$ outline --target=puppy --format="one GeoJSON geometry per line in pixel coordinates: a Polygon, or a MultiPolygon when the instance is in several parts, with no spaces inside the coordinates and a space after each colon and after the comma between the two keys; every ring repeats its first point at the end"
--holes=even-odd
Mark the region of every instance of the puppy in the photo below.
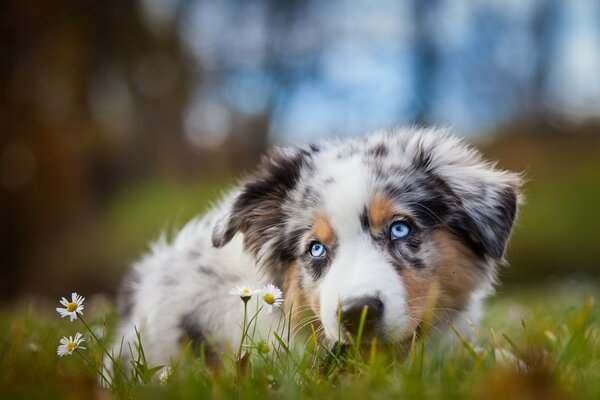
{"type": "MultiPolygon", "coordinates": [[[[151,252],[135,265],[125,281],[120,301],[121,319],[117,343],[134,344],[139,330],[149,364],[168,364],[188,342],[222,351],[235,351],[240,341],[244,307],[239,297],[228,295],[231,288],[242,284],[258,288],[270,282],[283,289],[285,300],[283,310],[259,315],[257,335],[269,341],[282,312],[295,314],[290,307],[307,313],[329,344],[348,341],[357,331],[365,305],[364,335],[381,343],[402,343],[425,329],[452,336],[446,324],[451,321],[464,335],[468,335],[467,319],[476,324],[482,312],[482,300],[492,292],[520,201],[521,176],[500,170],[482,159],[478,152],[444,130],[408,128],[376,133],[359,138],[327,141],[305,147],[276,149],[264,158],[255,175],[236,188],[206,215],[190,221],[169,244],[163,239],[153,245],[151,252]]],[[[292,332],[302,328],[301,320],[294,318],[292,332]]],[[[258,303],[250,300],[251,315],[258,303]]]]}

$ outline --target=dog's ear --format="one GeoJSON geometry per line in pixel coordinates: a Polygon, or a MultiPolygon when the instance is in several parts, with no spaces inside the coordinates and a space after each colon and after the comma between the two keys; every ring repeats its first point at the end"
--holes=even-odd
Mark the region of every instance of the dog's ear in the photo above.
{"type": "Polygon", "coordinates": [[[436,174],[448,185],[455,203],[451,208],[449,226],[472,245],[478,252],[487,254],[497,260],[503,260],[506,247],[517,213],[518,206],[522,201],[521,189],[523,181],[521,175],[497,169],[494,164],[483,161],[478,152],[458,142],[454,150],[443,158],[452,158],[451,154],[457,157],[453,160],[445,160],[437,169],[436,174]]]}
{"type": "Polygon", "coordinates": [[[227,244],[237,232],[243,233],[245,247],[256,256],[263,245],[276,236],[277,232],[286,221],[281,207],[290,193],[295,188],[303,170],[311,163],[311,152],[304,149],[283,149],[277,148],[263,158],[255,175],[242,186],[240,191],[232,200],[231,204],[214,226],[212,238],[213,245],[218,248],[227,244]]]}
{"type": "Polygon", "coordinates": [[[521,200],[520,190],[521,184],[521,178],[516,174],[496,170],[488,166],[475,169],[449,179],[452,189],[458,198],[458,207],[452,215],[451,225],[460,234],[482,251],[497,260],[502,260],[517,212],[517,208],[521,200]]]}
{"type": "MultiPolygon", "coordinates": [[[[503,260],[505,250],[517,213],[518,206],[522,201],[521,189],[522,177],[518,174],[497,169],[494,164],[484,161],[478,151],[466,145],[458,138],[444,134],[426,134],[409,142],[413,156],[413,164],[418,171],[424,172],[428,183],[435,186],[434,193],[438,193],[435,198],[440,210],[445,210],[443,221],[453,232],[461,237],[480,255],[487,255],[497,260],[503,260]]],[[[430,209],[435,211],[433,203],[430,209]]]]}

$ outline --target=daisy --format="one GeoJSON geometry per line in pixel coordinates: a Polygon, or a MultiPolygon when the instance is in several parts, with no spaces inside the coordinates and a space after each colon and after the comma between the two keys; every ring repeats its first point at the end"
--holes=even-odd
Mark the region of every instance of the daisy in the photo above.
{"type": "Polygon", "coordinates": [[[232,288],[229,292],[230,295],[239,296],[242,300],[246,302],[247,301],[251,298],[251,296],[255,294],[260,293],[260,290],[255,290],[248,286],[239,286],[232,288]]]}
{"type": "Polygon", "coordinates": [[[68,339],[65,335],[60,341],[60,344],[57,349],[57,355],[61,357],[66,355],[70,355],[77,349],[87,349],[80,344],[86,340],[81,333],[76,333],[75,337],[74,339],[71,335],[68,339]]]}
{"type": "Polygon", "coordinates": [[[283,301],[283,294],[281,290],[272,284],[268,284],[263,288],[262,293],[262,299],[264,304],[267,309],[268,314],[272,312],[274,307],[281,307],[283,301]]]}
{"type": "Polygon", "coordinates": [[[168,381],[170,377],[172,374],[172,368],[168,366],[164,367],[158,372],[157,377],[158,381],[160,385],[165,385],[168,381]]]}
{"type": "Polygon", "coordinates": [[[72,293],[71,301],[68,301],[64,296],[60,302],[65,308],[56,308],[56,311],[63,317],[69,316],[71,321],[77,319],[77,314],[83,315],[83,311],[84,307],[83,303],[86,299],[76,293],[72,293]]]}

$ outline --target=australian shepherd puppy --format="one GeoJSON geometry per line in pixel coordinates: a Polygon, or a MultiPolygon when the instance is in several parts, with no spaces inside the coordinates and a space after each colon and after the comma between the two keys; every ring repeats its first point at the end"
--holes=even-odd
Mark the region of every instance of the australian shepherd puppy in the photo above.
{"type": "Polygon", "coordinates": [[[291,313],[290,306],[307,312],[330,344],[346,340],[356,333],[365,306],[364,334],[380,343],[400,343],[411,338],[428,324],[449,337],[448,321],[468,335],[467,320],[476,324],[482,312],[482,302],[492,291],[520,201],[521,176],[501,170],[481,158],[481,154],[444,130],[410,128],[376,133],[359,138],[325,141],[304,147],[275,149],[264,157],[256,173],[231,192],[207,214],[188,223],[170,243],[162,240],[154,244],[150,253],[134,265],[123,285],[119,336],[116,342],[134,343],[139,330],[149,364],[168,364],[186,343],[198,345],[207,340],[212,349],[235,350],[240,342],[243,305],[239,297],[228,294],[232,287],[243,285],[259,288],[271,282],[282,289],[285,299],[282,311],[259,314],[258,335],[266,339],[283,312],[291,313]]]}

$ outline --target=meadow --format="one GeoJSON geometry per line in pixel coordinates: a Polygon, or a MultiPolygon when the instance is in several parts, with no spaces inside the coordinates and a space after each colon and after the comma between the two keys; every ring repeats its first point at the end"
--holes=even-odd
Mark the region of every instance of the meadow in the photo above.
{"type": "MultiPolygon", "coordinates": [[[[90,364],[100,366],[102,351],[88,332],[84,350],[78,349],[71,355],[58,357],[56,351],[60,338],[86,331],[80,320],[61,319],[54,309],[61,305],[45,302],[26,301],[0,314],[0,397],[4,399],[33,398],[242,398],[246,399],[341,398],[348,399],[405,397],[410,398],[506,398],[539,399],[600,398],[600,313],[594,303],[600,291],[595,286],[575,281],[563,282],[534,288],[514,288],[501,291],[489,301],[486,317],[471,342],[457,336],[457,345],[451,348],[437,346],[426,339],[413,341],[406,357],[401,357],[385,349],[372,345],[362,352],[352,348],[343,353],[329,353],[317,344],[301,352],[288,349],[284,341],[270,347],[252,346],[239,363],[234,354],[220,354],[218,366],[207,365],[204,351],[193,353],[186,348],[168,376],[161,376],[160,366],[147,365],[140,358],[135,369],[137,376],[133,379],[123,379],[109,388],[98,386],[98,374],[90,364]]],[[[99,338],[111,338],[115,318],[114,306],[101,295],[86,299],[85,321],[99,338]]]]}
{"type": "Polygon", "coordinates": [[[0,64],[0,291],[0,399],[228,398],[251,399],[339,398],[600,399],[600,211],[600,19],[600,1],[574,1],[374,2],[224,1],[96,1],[0,1],[2,60],[0,64]],[[99,385],[104,344],[114,341],[118,305],[117,293],[127,269],[162,235],[170,237],[191,218],[203,212],[255,165],[271,143],[296,143],[393,125],[451,125],[500,167],[525,174],[524,201],[505,255],[510,267],[500,269],[498,293],[488,300],[484,321],[469,340],[452,333],[456,347],[441,347],[426,337],[409,342],[403,355],[378,345],[328,349],[309,330],[306,350],[290,349],[284,334],[267,346],[249,341],[247,357],[231,350],[217,355],[217,364],[207,364],[207,349],[186,348],[170,370],[136,359],[131,375],[119,375],[108,387],[99,385]],[[84,313],[72,322],[55,312],[62,296],[69,297],[73,291],[86,297],[84,313]],[[69,347],[78,331],[84,334],[80,348],[69,347]]]}
{"type": "Polygon", "coordinates": [[[71,323],[54,312],[60,298],[76,291],[86,296],[85,320],[97,335],[113,341],[116,308],[114,292],[128,263],[140,256],[147,242],[158,237],[161,230],[169,233],[205,208],[235,179],[229,177],[182,184],[152,180],[128,189],[113,200],[100,222],[69,236],[65,245],[54,246],[46,268],[28,276],[31,286],[44,296],[22,297],[0,308],[0,399],[39,398],[242,398],[255,399],[278,398],[439,398],[600,399],[600,312],[594,301],[599,299],[597,228],[600,214],[592,212],[600,200],[600,162],[594,142],[584,135],[580,141],[564,142],[530,140],[515,144],[515,137],[498,142],[489,151],[491,158],[503,160],[503,167],[525,172],[529,180],[525,192],[527,198],[508,249],[509,268],[502,268],[498,293],[489,299],[486,315],[472,342],[456,337],[457,346],[447,349],[425,340],[414,340],[405,358],[379,347],[333,355],[316,343],[305,352],[286,349],[284,345],[271,346],[270,350],[253,348],[241,367],[233,354],[220,354],[219,367],[208,367],[203,356],[186,350],[172,371],[164,384],[160,383],[160,367],[139,362],[136,379],[123,379],[111,389],[98,386],[98,373],[102,351],[78,319],[71,323]],[[69,356],[58,357],[56,351],[61,337],[86,333],[85,350],[69,356]]]}

